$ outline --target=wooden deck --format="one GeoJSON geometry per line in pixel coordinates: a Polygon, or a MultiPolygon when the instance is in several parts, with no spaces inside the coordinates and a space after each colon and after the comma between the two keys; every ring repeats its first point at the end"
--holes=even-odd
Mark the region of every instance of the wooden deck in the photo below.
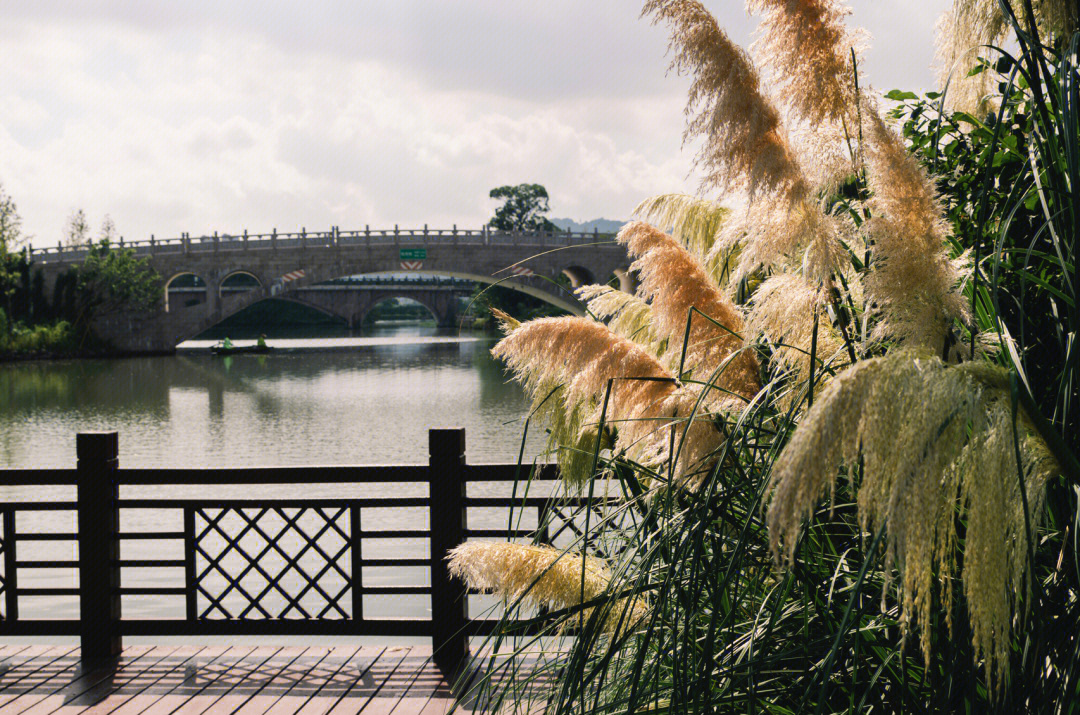
{"type": "Polygon", "coordinates": [[[9,645],[0,647],[0,714],[90,713],[194,715],[200,713],[272,713],[397,715],[438,714],[449,712],[454,699],[448,683],[432,663],[430,646],[330,646],[292,647],[260,646],[127,646],[115,668],[89,669],[82,667],[77,646],[9,645]]]}

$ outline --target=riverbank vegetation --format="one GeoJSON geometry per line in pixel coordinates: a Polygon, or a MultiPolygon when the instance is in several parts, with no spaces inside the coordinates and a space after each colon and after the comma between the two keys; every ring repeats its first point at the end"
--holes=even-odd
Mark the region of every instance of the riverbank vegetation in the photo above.
{"type": "Polygon", "coordinates": [[[641,281],[635,296],[597,285],[580,290],[591,315],[525,321],[502,315],[506,336],[496,347],[534,401],[531,423],[545,426],[568,492],[597,496],[617,487],[621,502],[578,513],[571,542],[549,547],[470,544],[454,553],[450,567],[475,587],[504,595],[507,617],[489,643],[497,652],[478,681],[501,711],[568,713],[840,712],[1076,712],[1080,707],[1080,566],[1076,552],[1080,375],[1077,245],[1080,238],[1080,133],[1077,14],[1074,2],[957,0],[941,25],[945,72],[942,90],[924,99],[899,91],[891,114],[859,75],[859,43],[836,0],[749,0],[762,25],[752,56],[734,44],[698,0],[646,0],[645,17],[670,29],[674,68],[691,76],[686,138],[698,145],[704,200],[660,196],[639,206],[640,220],[619,232],[641,281]]]}
{"type": "MultiPolygon", "coordinates": [[[[138,311],[150,309],[161,299],[162,291],[160,278],[143,259],[136,258],[133,251],[112,244],[112,223],[107,218],[99,241],[85,240],[86,254],[81,264],[74,266],[57,278],[50,295],[40,270],[35,268],[28,251],[22,250],[26,242],[14,201],[0,189],[0,343],[0,359],[46,357],[86,354],[108,354],[111,348],[94,335],[93,326],[95,319],[119,311],[138,311]]],[[[81,231],[85,234],[85,217],[81,217],[81,231]]]]}

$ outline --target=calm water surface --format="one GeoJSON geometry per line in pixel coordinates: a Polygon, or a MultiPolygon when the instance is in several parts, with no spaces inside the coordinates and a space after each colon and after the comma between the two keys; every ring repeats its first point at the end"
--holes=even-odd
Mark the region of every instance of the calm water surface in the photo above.
{"type": "MultiPolygon", "coordinates": [[[[190,343],[172,357],[0,363],[0,467],[74,467],[76,431],[118,429],[121,467],[232,467],[265,465],[426,463],[428,429],[435,427],[465,427],[468,462],[512,462],[517,459],[528,402],[489,353],[494,339],[484,334],[440,335],[432,328],[412,326],[381,327],[366,337],[268,341],[277,350],[269,355],[214,356],[205,350],[210,344],[190,343]]],[[[392,490],[395,495],[425,494],[423,484],[408,490],[388,485],[302,485],[259,486],[256,495],[269,498],[370,496],[392,490]]],[[[427,528],[427,509],[365,509],[365,528],[427,528]]],[[[365,612],[374,616],[430,614],[426,596],[365,597],[365,612]]],[[[182,530],[180,513],[157,510],[122,511],[122,531],[182,530]]],[[[182,617],[182,597],[125,597],[124,612],[129,617],[182,617]]],[[[78,613],[76,598],[19,599],[24,617],[71,618],[78,613]]],[[[196,491],[184,487],[122,488],[122,499],[143,496],[253,496],[251,487],[196,491]]],[[[74,512],[51,512],[20,515],[19,531],[74,531],[74,512]]],[[[427,568],[397,570],[364,568],[364,584],[426,584],[427,568]]],[[[135,569],[123,576],[126,585],[182,586],[182,569],[135,569]]],[[[64,542],[20,542],[20,559],[71,559],[72,545],[64,542]]],[[[427,556],[427,541],[364,544],[369,557],[427,556]]],[[[23,586],[71,587],[78,581],[70,569],[41,569],[27,572],[23,586]]],[[[0,485],[0,499],[74,499],[72,488],[20,488],[0,485]]],[[[181,558],[180,543],[132,542],[122,558],[181,558]]],[[[491,526],[506,526],[506,517],[493,515],[491,526]]],[[[532,451],[541,445],[540,435],[529,440],[532,451]]]]}
{"type": "Polygon", "coordinates": [[[517,457],[527,404],[518,385],[509,382],[502,368],[489,354],[493,339],[482,334],[436,335],[434,327],[400,326],[377,329],[370,337],[269,341],[279,349],[269,355],[240,355],[222,358],[203,351],[182,350],[172,357],[9,363],[0,365],[0,467],[74,467],[76,431],[92,429],[119,430],[121,465],[129,467],[203,467],[305,464],[423,463],[427,458],[427,430],[434,427],[466,427],[467,455],[470,462],[513,461],[517,457]]]}

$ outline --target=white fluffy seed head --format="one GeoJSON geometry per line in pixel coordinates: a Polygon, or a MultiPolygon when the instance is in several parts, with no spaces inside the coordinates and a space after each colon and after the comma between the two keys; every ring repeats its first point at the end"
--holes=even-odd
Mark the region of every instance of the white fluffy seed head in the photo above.
{"type": "Polygon", "coordinates": [[[873,195],[868,203],[875,217],[866,225],[872,244],[870,270],[863,282],[867,299],[876,305],[882,316],[874,332],[877,338],[899,340],[910,346],[940,350],[954,320],[967,321],[971,314],[959,288],[963,277],[958,264],[950,260],[946,245],[946,227],[937,193],[927,173],[906,150],[900,138],[874,112],[867,112],[865,126],[867,153],[867,183],[873,195]]]}
{"type": "MultiPolygon", "coordinates": [[[[864,475],[857,492],[860,523],[870,533],[886,528],[886,570],[898,569],[902,629],[919,628],[925,660],[929,661],[931,592],[935,572],[943,585],[943,598],[948,612],[958,539],[955,529],[956,514],[968,521],[962,575],[976,651],[986,660],[987,680],[998,683],[1006,670],[1016,594],[1023,593],[1025,559],[1029,544],[1017,473],[1023,470],[1029,504],[1041,504],[1047,478],[1057,469],[1023,414],[1017,426],[1023,451],[1020,465],[1016,462],[1006,372],[987,363],[971,362],[949,368],[939,358],[909,350],[898,350],[885,357],[862,361],[838,375],[816,400],[773,465],[767,518],[772,549],[780,563],[790,563],[803,523],[811,516],[822,496],[834,489],[842,465],[852,469],[862,461],[864,475]]],[[[1028,510],[1034,526],[1040,511],[1028,510]]]]}
{"type": "MultiPolygon", "coordinates": [[[[524,605],[547,606],[555,609],[568,608],[600,597],[608,588],[612,573],[601,559],[549,547],[502,542],[468,541],[453,549],[448,556],[450,572],[474,588],[499,595],[509,602],[521,601],[524,605]]],[[[605,613],[603,627],[609,631],[630,629],[646,612],[646,604],[642,598],[618,599],[605,613]]],[[[591,613],[590,609],[583,615],[587,619],[591,613]]]]}
{"type": "Polygon", "coordinates": [[[785,136],[778,112],[761,91],[758,73],[745,52],[732,41],[698,0],[646,0],[642,14],[651,16],[654,22],[667,22],[671,28],[671,46],[675,53],[673,68],[693,74],[686,112],[689,119],[684,137],[688,140],[704,139],[697,163],[704,171],[703,187],[724,192],[742,189],[753,199],[764,194],[784,203],[806,195],[807,188],[795,156],[785,136]]]}

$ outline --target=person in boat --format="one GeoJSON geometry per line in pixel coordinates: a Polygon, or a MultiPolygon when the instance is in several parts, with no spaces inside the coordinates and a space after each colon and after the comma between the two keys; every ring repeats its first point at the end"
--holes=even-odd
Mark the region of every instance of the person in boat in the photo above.
{"type": "Polygon", "coordinates": [[[257,345],[256,343],[257,348],[261,349],[265,349],[267,347],[265,339],[265,334],[260,334],[257,339],[257,345]]]}
{"type": "Polygon", "coordinates": [[[222,340],[221,347],[226,350],[230,350],[234,347],[230,339],[227,336],[222,340]]]}

